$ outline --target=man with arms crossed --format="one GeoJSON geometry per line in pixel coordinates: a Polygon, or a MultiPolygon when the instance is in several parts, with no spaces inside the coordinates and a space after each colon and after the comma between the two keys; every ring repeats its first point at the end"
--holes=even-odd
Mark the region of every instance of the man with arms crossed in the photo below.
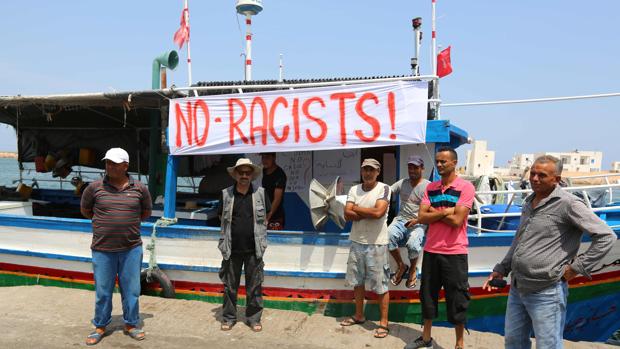
{"type": "Polygon", "coordinates": [[[362,183],[351,188],[348,195],[344,213],[346,221],[354,221],[350,234],[351,246],[347,263],[346,284],[354,287],[355,303],[355,315],[341,322],[341,326],[349,326],[365,322],[363,310],[365,294],[365,285],[367,281],[372,291],[378,295],[380,311],[380,323],[374,334],[375,338],[384,338],[389,334],[388,323],[389,294],[388,289],[389,272],[387,224],[387,215],[390,197],[390,187],[376,180],[380,172],[380,163],[374,159],[364,159],[361,168],[362,183]]]}
{"type": "Polygon", "coordinates": [[[140,277],[142,258],[142,241],[140,235],[140,226],[142,221],[150,217],[152,208],[151,196],[146,186],[128,175],[129,154],[121,148],[110,148],[104,156],[106,174],[104,178],[94,182],[87,186],[81,198],[81,212],[84,217],[92,219],[93,237],[91,248],[96,297],[95,314],[92,324],[97,328],[87,337],[86,345],[98,344],[105,335],[105,328],[111,322],[112,296],[117,276],[122,300],[123,318],[125,324],[124,333],[137,340],[145,339],[145,332],[137,327],[140,321],[139,316],[140,277]]]}
{"type": "Polygon", "coordinates": [[[467,217],[472,206],[475,190],[471,183],[458,177],[455,171],[457,160],[457,153],[451,147],[439,147],[435,156],[437,170],[442,179],[428,184],[424,197],[421,203],[418,218],[419,223],[428,225],[422,265],[422,277],[420,293],[424,323],[423,335],[404,348],[433,348],[433,341],[431,336],[432,322],[437,315],[440,288],[444,287],[448,321],[455,325],[456,343],[455,348],[460,349],[464,348],[463,334],[469,300],[467,217]]]}
{"type": "Polygon", "coordinates": [[[580,274],[588,278],[595,265],[612,249],[616,236],[609,226],[588,208],[583,200],[561,189],[559,183],[562,171],[562,162],[553,156],[542,156],[536,159],[530,170],[530,181],[533,192],[524,200],[520,224],[508,253],[500,263],[496,265],[483,287],[489,291],[498,288],[488,283],[495,279],[501,279],[511,273],[511,282],[505,319],[505,347],[510,349],[531,348],[530,336],[533,329],[535,335],[537,348],[562,348],[568,291],[567,282],[580,274]],[[577,255],[584,232],[588,233],[592,241],[589,247],[583,254],[577,255]]]}
{"type": "Polygon", "coordinates": [[[392,195],[400,194],[400,207],[399,212],[388,227],[389,244],[388,248],[398,267],[397,271],[391,279],[391,283],[396,286],[400,284],[408,269],[410,271],[409,276],[406,282],[406,288],[414,288],[417,282],[416,273],[417,262],[421,249],[422,242],[427,226],[418,223],[418,216],[419,206],[424,194],[426,187],[430,182],[422,177],[424,170],[424,162],[421,156],[415,155],[411,155],[408,161],[408,172],[409,178],[405,178],[398,181],[391,186],[392,195]],[[410,264],[408,267],[402,260],[398,247],[401,242],[406,242],[410,264]]]}

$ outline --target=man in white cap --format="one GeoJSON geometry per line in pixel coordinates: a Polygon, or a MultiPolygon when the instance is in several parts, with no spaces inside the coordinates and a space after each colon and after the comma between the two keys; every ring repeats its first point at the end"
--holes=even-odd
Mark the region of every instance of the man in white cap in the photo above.
{"type": "Polygon", "coordinates": [[[221,223],[221,235],[218,246],[223,256],[222,264],[219,275],[224,285],[223,318],[220,330],[227,331],[233,328],[237,320],[237,314],[236,305],[242,267],[245,274],[246,302],[246,320],[248,325],[253,331],[258,332],[262,330],[261,318],[263,309],[262,289],[263,273],[264,266],[263,255],[267,246],[267,213],[270,209],[270,205],[265,196],[263,187],[253,188],[252,181],[258,177],[262,169],[246,158],[239,158],[234,166],[227,168],[228,172],[235,180],[235,184],[223,190],[219,212],[221,223]]]}
{"type": "Polygon", "coordinates": [[[341,326],[349,326],[364,323],[365,319],[363,309],[365,294],[365,284],[368,282],[372,291],[377,294],[379,303],[380,313],[379,325],[374,334],[375,338],[384,338],[389,334],[388,321],[388,313],[389,299],[388,284],[390,275],[388,251],[387,216],[391,191],[389,186],[376,180],[382,168],[377,160],[370,158],[364,160],[361,166],[362,183],[351,188],[348,195],[344,213],[346,220],[354,222],[350,233],[351,246],[347,263],[346,284],[354,287],[355,305],[355,314],[341,322],[341,326]]]}
{"type": "Polygon", "coordinates": [[[418,223],[418,211],[427,186],[430,182],[422,177],[424,170],[424,162],[421,156],[415,155],[411,155],[408,160],[408,178],[404,178],[391,185],[392,195],[400,194],[400,205],[399,212],[388,227],[389,244],[388,248],[398,267],[397,271],[390,280],[392,284],[396,286],[400,284],[405,274],[409,271],[409,275],[405,284],[406,288],[415,288],[417,279],[416,274],[417,261],[422,247],[422,243],[427,226],[418,223]],[[406,243],[408,255],[410,262],[409,267],[404,263],[398,248],[401,243],[406,243]]]}
{"type": "Polygon", "coordinates": [[[140,235],[140,226],[142,221],[150,217],[152,208],[151,196],[146,185],[128,176],[129,154],[121,148],[110,148],[104,156],[106,173],[105,177],[92,183],[86,187],[81,199],[81,213],[85,217],[93,220],[93,238],[91,246],[94,278],[96,294],[95,314],[92,322],[96,329],[87,337],[86,345],[96,345],[105,335],[105,328],[111,322],[112,296],[117,276],[118,277],[123,307],[124,333],[137,340],[145,339],[145,332],[139,326],[139,311],[140,277],[142,258],[142,241],[140,235]]]}

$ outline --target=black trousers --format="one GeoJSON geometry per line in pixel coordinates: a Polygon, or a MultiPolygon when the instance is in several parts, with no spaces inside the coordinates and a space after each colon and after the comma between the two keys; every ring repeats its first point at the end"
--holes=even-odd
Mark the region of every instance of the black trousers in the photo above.
{"type": "Polygon", "coordinates": [[[228,260],[223,260],[219,276],[224,285],[223,312],[223,321],[227,323],[235,323],[237,320],[237,310],[236,308],[241,275],[242,266],[245,274],[246,302],[246,319],[248,323],[252,325],[260,322],[263,309],[262,286],[264,279],[264,263],[262,259],[257,259],[255,253],[251,252],[252,253],[238,254],[233,253],[228,260]]]}
{"type": "Polygon", "coordinates": [[[454,324],[464,324],[467,319],[467,311],[470,300],[468,278],[468,258],[467,254],[449,255],[430,253],[425,251],[423,256],[420,292],[420,298],[422,306],[422,312],[423,318],[428,320],[436,318],[438,314],[438,305],[440,289],[444,287],[448,322],[454,324]]]}

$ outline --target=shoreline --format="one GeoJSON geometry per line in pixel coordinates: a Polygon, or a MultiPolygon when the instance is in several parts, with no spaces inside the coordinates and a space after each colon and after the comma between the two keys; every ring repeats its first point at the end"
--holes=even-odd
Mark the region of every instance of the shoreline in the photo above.
{"type": "Polygon", "coordinates": [[[10,158],[17,159],[18,155],[17,152],[0,152],[0,158],[10,158]]]}

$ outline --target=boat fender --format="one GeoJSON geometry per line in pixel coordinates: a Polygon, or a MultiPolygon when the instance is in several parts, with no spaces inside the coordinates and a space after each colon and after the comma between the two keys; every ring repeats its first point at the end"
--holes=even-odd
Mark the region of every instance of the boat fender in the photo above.
{"type": "Polygon", "coordinates": [[[149,276],[148,268],[141,271],[140,279],[141,283],[141,294],[145,294],[146,289],[147,289],[149,284],[155,282],[159,283],[162,290],[160,295],[166,298],[175,298],[175,292],[174,287],[171,282],[167,275],[160,269],[156,267],[152,269],[149,276]]]}

